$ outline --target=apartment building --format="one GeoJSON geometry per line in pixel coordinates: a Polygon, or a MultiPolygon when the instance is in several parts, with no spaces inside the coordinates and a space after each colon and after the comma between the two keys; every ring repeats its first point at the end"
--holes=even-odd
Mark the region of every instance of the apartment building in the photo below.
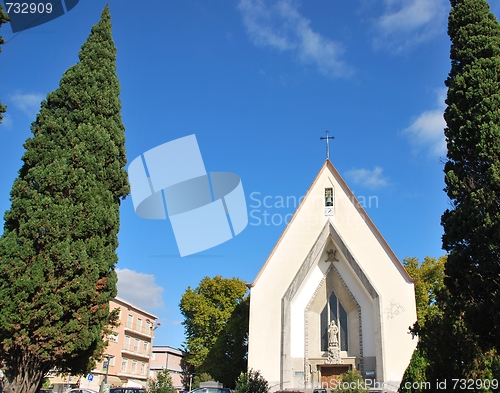
{"type": "Polygon", "coordinates": [[[119,309],[119,326],[113,329],[113,333],[108,337],[109,345],[105,352],[105,360],[97,364],[96,368],[88,375],[80,378],[68,376],[54,376],[50,378],[53,385],[53,392],[65,392],[68,387],[80,387],[98,390],[107,375],[107,383],[113,386],[146,387],[150,369],[150,363],[155,329],[159,326],[158,317],[120,298],[116,298],[110,302],[110,310],[119,309]]]}
{"type": "MultiPolygon", "coordinates": [[[[120,314],[119,318],[120,324],[109,337],[109,344],[105,354],[109,360],[108,371],[108,383],[112,385],[121,386],[127,386],[146,387],[149,374],[149,364],[151,356],[154,336],[154,332],[158,325],[156,321],[158,317],[127,302],[119,298],[115,298],[110,304],[110,309],[119,309],[120,314]]],[[[106,374],[105,361],[96,368],[95,372],[101,375],[106,374]]]]}
{"type": "Polygon", "coordinates": [[[176,389],[180,391],[185,389],[183,381],[183,373],[182,362],[184,354],[181,350],[167,346],[153,346],[152,351],[152,355],[150,363],[150,377],[156,380],[156,373],[163,369],[167,369],[171,375],[173,384],[176,389]]]}

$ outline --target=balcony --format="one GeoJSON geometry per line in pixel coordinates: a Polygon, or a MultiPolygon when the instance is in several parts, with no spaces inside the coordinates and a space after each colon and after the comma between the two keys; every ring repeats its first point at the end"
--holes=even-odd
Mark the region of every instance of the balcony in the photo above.
{"type": "Polygon", "coordinates": [[[147,375],[143,375],[131,372],[131,370],[123,370],[125,371],[118,372],[116,375],[119,377],[131,378],[134,379],[147,381],[148,376],[147,375]]]}
{"type": "Polygon", "coordinates": [[[124,345],[124,346],[121,351],[123,355],[124,354],[138,358],[146,359],[148,362],[150,357],[150,353],[149,351],[144,349],[144,347],[140,345],[138,346],[131,344],[129,345],[124,345]]]}
{"type": "Polygon", "coordinates": [[[153,331],[150,324],[139,325],[134,323],[127,322],[124,327],[124,330],[126,334],[137,336],[151,340],[153,336],[153,331]]]}

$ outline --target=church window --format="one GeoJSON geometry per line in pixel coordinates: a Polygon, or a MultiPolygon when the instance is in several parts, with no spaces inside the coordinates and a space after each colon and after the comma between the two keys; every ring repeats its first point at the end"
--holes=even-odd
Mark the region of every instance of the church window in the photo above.
{"type": "Polygon", "coordinates": [[[321,351],[328,351],[328,328],[330,321],[334,320],[339,328],[339,336],[340,348],[343,352],[348,350],[348,336],[347,315],[346,311],[333,291],[330,295],[327,303],[323,309],[320,315],[321,343],[321,351]]]}
{"type": "Polygon", "coordinates": [[[328,207],[333,206],[333,188],[325,188],[325,207],[328,207]]]}

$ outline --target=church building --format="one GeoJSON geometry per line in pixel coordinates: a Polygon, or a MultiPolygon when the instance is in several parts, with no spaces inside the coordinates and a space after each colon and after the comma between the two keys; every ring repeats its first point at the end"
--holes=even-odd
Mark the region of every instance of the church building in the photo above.
{"type": "Polygon", "coordinates": [[[418,341],[409,334],[409,328],[416,320],[414,282],[359,203],[331,162],[327,159],[314,181],[250,288],[250,314],[248,368],[260,371],[273,390],[282,389],[300,389],[318,387],[335,388],[336,377],[346,371],[357,369],[366,380],[376,381],[377,386],[398,386],[418,341]]]}

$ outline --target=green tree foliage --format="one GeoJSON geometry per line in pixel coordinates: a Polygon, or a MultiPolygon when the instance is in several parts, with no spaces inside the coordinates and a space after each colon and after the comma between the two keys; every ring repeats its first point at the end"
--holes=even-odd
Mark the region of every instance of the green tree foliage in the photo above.
{"type": "Polygon", "coordinates": [[[148,378],[148,384],[147,393],[177,393],[173,385],[172,378],[168,369],[163,369],[158,371],[156,375],[156,379],[148,378]]]}
{"type": "MultiPolygon", "coordinates": [[[[213,381],[214,378],[209,374],[207,373],[202,373],[192,376],[191,383],[191,389],[199,388],[202,382],[213,381]]],[[[189,381],[187,385],[189,388],[189,381]]]]}
{"type": "MultiPolygon", "coordinates": [[[[500,363],[495,351],[482,352],[477,343],[477,335],[467,330],[463,320],[463,314],[455,312],[450,305],[450,296],[448,290],[443,284],[444,273],[446,268],[447,258],[443,257],[438,259],[426,257],[420,265],[417,258],[406,258],[403,263],[410,275],[416,279],[415,287],[418,322],[410,329],[412,334],[418,336],[419,342],[403,377],[399,392],[439,392],[444,389],[436,387],[436,381],[447,381],[448,385],[453,383],[453,379],[487,379],[498,378],[497,370],[500,363]],[[426,385],[422,383],[431,383],[426,385]]],[[[479,389],[476,391],[489,391],[479,389]]]]}
{"type": "Polygon", "coordinates": [[[58,88],[48,95],[31,127],[33,135],[24,145],[23,165],[11,191],[11,209],[5,213],[4,233],[0,239],[0,359],[7,379],[5,391],[31,393],[40,387],[45,373],[53,366],[75,374],[87,372],[91,364],[88,360],[100,356],[105,345],[103,338],[116,319],[116,313],[109,311],[109,301],[116,296],[116,276],[115,269],[120,200],[128,194],[129,188],[125,167],[124,130],[120,115],[119,82],[116,73],[116,51],[111,34],[110,14],[107,6],[78,55],[80,61],[65,72],[58,88]]]}
{"type": "Polygon", "coordinates": [[[451,11],[449,16],[448,33],[451,39],[451,70],[445,83],[448,88],[445,115],[446,124],[445,133],[448,151],[445,172],[446,191],[452,206],[442,215],[442,224],[444,229],[443,248],[449,253],[445,283],[449,291],[451,304],[457,314],[463,313],[461,317],[468,331],[475,332],[481,346],[486,351],[493,346],[500,349],[500,71],[500,25],[485,0],[451,0],[451,11]]]}
{"type": "Polygon", "coordinates": [[[421,264],[416,257],[403,259],[403,264],[409,274],[415,281],[415,294],[417,313],[417,320],[419,324],[423,325],[428,317],[439,311],[436,302],[436,295],[442,290],[444,286],[443,282],[444,278],[444,269],[447,257],[443,256],[438,259],[426,256],[421,264]]]}
{"type": "Polygon", "coordinates": [[[183,323],[185,328],[187,361],[194,366],[196,372],[207,372],[227,387],[234,387],[236,379],[240,373],[246,370],[248,330],[249,300],[246,295],[247,289],[245,282],[237,278],[227,279],[217,276],[213,278],[205,277],[195,289],[188,288],[180,301],[180,309],[185,319],[183,323]]]}
{"type": "MultiPolygon", "coordinates": [[[[417,321],[411,329],[414,335],[420,333],[420,327],[425,325],[426,320],[430,318],[442,316],[442,311],[437,302],[437,298],[444,289],[444,273],[447,257],[443,256],[438,259],[426,256],[421,264],[417,257],[406,258],[402,261],[406,270],[415,281],[415,294],[417,313],[417,321]]],[[[428,381],[426,371],[429,364],[419,343],[419,345],[414,352],[404,375],[398,391],[402,393],[410,392],[415,393],[420,393],[425,390],[423,383],[428,381]]]]}
{"type": "MultiPolygon", "coordinates": [[[[3,6],[0,2],[0,27],[4,24],[11,20],[10,19],[8,15],[5,11],[4,12],[3,6]]],[[[1,101],[0,104],[0,123],[1,123],[3,119],[3,115],[6,111],[6,106],[1,104],[1,101]]],[[[5,43],[5,40],[0,35],[0,44],[1,45],[5,43]]],[[[2,49],[0,46],[0,47],[0,53],[2,49]]]]}
{"type": "Polygon", "coordinates": [[[398,390],[399,393],[422,393],[426,391],[424,383],[428,382],[426,374],[426,370],[428,366],[428,362],[421,349],[417,348],[413,353],[411,358],[410,363],[406,370],[401,382],[400,386],[398,390]]]}
{"type": "MultiPolygon", "coordinates": [[[[420,327],[418,348],[428,364],[425,370],[426,380],[432,382],[431,388],[424,391],[443,391],[435,386],[435,381],[447,381],[448,387],[454,379],[489,380],[496,379],[500,377],[497,371],[500,359],[493,350],[485,352],[477,345],[477,335],[467,330],[463,320],[463,315],[455,313],[452,308],[447,305],[449,301],[445,294],[440,301],[440,306],[443,310],[442,314],[435,314],[427,320],[424,326],[420,327]]],[[[471,391],[492,391],[489,389],[474,389],[471,391]]]]}
{"type": "Polygon", "coordinates": [[[368,391],[368,387],[366,386],[362,375],[359,371],[355,370],[350,370],[340,375],[337,384],[337,386],[332,389],[332,393],[363,393],[368,391]]]}
{"type": "Polygon", "coordinates": [[[261,375],[259,371],[255,371],[251,369],[246,373],[241,373],[237,380],[236,385],[235,393],[268,393],[269,389],[269,385],[267,380],[261,375]]]}

